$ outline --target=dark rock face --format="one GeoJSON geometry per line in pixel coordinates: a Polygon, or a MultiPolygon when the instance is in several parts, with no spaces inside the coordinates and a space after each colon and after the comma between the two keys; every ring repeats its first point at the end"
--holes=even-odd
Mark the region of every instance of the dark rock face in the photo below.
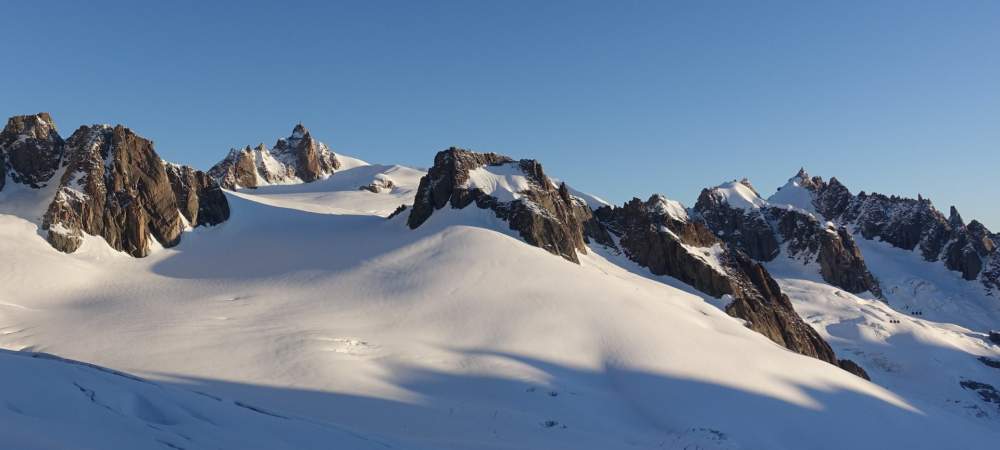
{"type": "MultiPolygon", "coordinates": [[[[814,216],[798,209],[770,206],[761,201],[759,206],[748,208],[730,205],[726,195],[717,188],[703,190],[694,209],[716,236],[732,247],[738,249],[757,261],[771,261],[781,252],[781,244],[785,244],[787,256],[807,263],[816,261],[820,266],[820,273],[825,281],[852,293],[870,292],[881,297],[881,290],[877,282],[868,269],[860,250],[846,229],[829,229],[814,216]]],[[[848,199],[843,197],[846,188],[832,182],[834,188],[823,197],[827,210],[841,209],[848,199]]],[[[827,186],[820,178],[810,178],[803,170],[798,173],[800,186],[816,191],[827,186]]],[[[745,182],[741,182],[748,188],[753,189],[745,182]]]]}
{"type": "MultiPolygon", "coordinates": [[[[813,204],[824,217],[842,224],[854,226],[865,239],[879,239],[896,247],[908,250],[919,249],[924,259],[931,262],[942,261],[947,268],[961,273],[966,280],[976,280],[986,268],[998,248],[989,230],[975,220],[966,225],[956,208],[952,206],[947,217],[935,208],[930,201],[921,197],[914,199],[860,192],[857,196],[852,196],[848,190],[834,178],[825,184],[820,177],[812,177],[810,188],[813,194],[813,204]]],[[[990,273],[980,279],[989,289],[996,289],[996,284],[1000,284],[1000,274],[990,273]]]]}
{"type": "Polygon", "coordinates": [[[762,265],[741,252],[737,251],[731,253],[729,264],[730,273],[734,275],[734,283],[737,287],[733,295],[735,300],[727,306],[726,310],[730,315],[746,320],[748,327],[766,336],[775,342],[795,352],[812,357],[840,366],[832,349],[819,335],[816,331],[802,320],[794,310],[788,297],[782,293],[777,283],[762,265]]]}
{"type": "Polygon", "coordinates": [[[845,227],[832,227],[822,224],[813,216],[797,210],[775,207],[769,207],[764,214],[774,223],[785,244],[788,256],[807,262],[817,261],[820,267],[820,274],[826,282],[852,293],[870,292],[881,298],[882,293],[878,282],[868,269],[863,257],[852,236],[845,227]]]}
{"type": "Polygon", "coordinates": [[[189,168],[166,165],[154,151],[152,142],[141,137],[123,126],[81,126],[66,142],[65,172],[59,182],[59,188],[45,215],[42,227],[48,231],[48,241],[59,250],[72,253],[80,246],[84,233],[102,236],[111,247],[137,257],[146,256],[150,249],[150,235],[166,248],[175,245],[180,241],[182,211],[194,225],[216,223],[228,217],[228,203],[217,186],[202,173],[189,168]],[[167,166],[176,178],[172,184],[167,166]]]}
{"type": "Polygon", "coordinates": [[[173,191],[182,214],[191,226],[215,225],[228,220],[230,213],[228,202],[219,184],[205,173],[187,166],[167,164],[166,171],[173,191]]]}
{"type": "Polygon", "coordinates": [[[930,201],[921,198],[917,200],[878,194],[866,194],[862,191],[851,203],[843,215],[838,218],[841,222],[854,224],[865,239],[879,238],[896,247],[912,251],[919,246],[924,258],[929,261],[935,261],[949,239],[951,229],[946,218],[931,205],[930,201]]]}
{"type": "Polygon", "coordinates": [[[729,296],[733,299],[726,307],[726,312],[735,317],[743,319],[748,327],[790,350],[828,362],[867,379],[867,374],[854,363],[846,360],[838,361],[832,349],[815,331],[798,316],[788,298],[763,266],[741,251],[717,239],[700,217],[694,219],[665,206],[666,200],[661,196],[655,195],[645,202],[635,198],[621,207],[602,207],[595,212],[596,217],[618,238],[621,249],[629,259],[649,269],[653,274],[671,276],[713,297],[729,296]]]}
{"type": "MultiPolygon", "coordinates": [[[[453,193],[468,180],[470,170],[489,165],[493,166],[514,162],[511,158],[493,153],[479,153],[458,149],[454,147],[436,154],[434,164],[420,181],[408,222],[411,229],[419,226],[432,215],[435,210],[442,208],[451,201],[453,193]]],[[[459,204],[464,203],[461,207],[467,205],[468,201],[458,200],[459,204]]]]}
{"type": "Polygon", "coordinates": [[[952,228],[951,233],[952,239],[946,247],[944,254],[945,265],[950,269],[961,272],[966,280],[974,280],[990,261],[990,256],[996,253],[997,246],[990,234],[989,230],[979,222],[974,220],[967,226],[963,224],[956,210],[952,207],[953,215],[949,221],[952,228]]]}
{"type": "Polygon", "coordinates": [[[1000,331],[990,331],[988,334],[988,338],[991,342],[995,344],[1000,345],[1000,331]]]}
{"type": "Polygon", "coordinates": [[[478,153],[452,147],[435,155],[435,164],[420,181],[413,206],[408,217],[408,224],[411,229],[419,227],[436,211],[449,204],[452,208],[461,209],[473,203],[479,208],[492,210],[497,217],[503,220],[527,242],[573,262],[579,263],[577,252],[586,253],[588,237],[583,230],[590,228],[592,235],[611,241],[593,217],[589,207],[580,199],[571,196],[564,186],[557,188],[545,174],[540,164],[533,160],[515,161],[511,158],[493,153],[478,153]],[[529,182],[530,188],[518,193],[520,197],[510,201],[501,201],[478,188],[466,187],[470,170],[493,166],[511,166],[517,168],[529,182]]]}
{"type": "Polygon", "coordinates": [[[634,198],[621,207],[603,207],[595,211],[595,215],[612,233],[618,236],[621,249],[631,260],[647,268],[655,275],[669,275],[713,297],[720,297],[733,291],[728,274],[718,271],[710,262],[711,253],[709,248],[715,245],[722,246],[702,222],[688,220],[668,214],[661,208],[657,208],[665,199],[655,194],[646,203],[634,198]],[[698,247],[700,253],[690,250],[694,247],[698,247]]]}
{"type": "Polygon", "coordinates": [[[52,119],[48,113],[43,112],[34,115],[16,116],[10,118],[0,135],[0,190],[5,185],[7,171],[9,172],[11,181],[35,187],[39,187],[49,181],[58,169],[64,150],[64,141],[59,135],[52,119]]]}
{"type": "Polygon", "coordinates": [[[878,282],[868,269],[861,252],[851,235],[845,227],[840,227],[835,230],[828,229],[821,233],[821,247],[819,255],[819,261],[822,275],[824,280],[851,293],[857,293],[868,291],[877,296],[882,298],[882,293],[878,282]]]}
{"type": "Polygon", "coordinates": [[[833,218],[840,217],[847,209],[850,206],[853,196],[846,186],[833,177],[826,183],[819,177],[812,177],[811,184],[813,187],[813,204],[817,212],[828,218],[833,218]]]}
{"type": "Polygon", "coordinates": [[[1000,391],[990,384],[979,382],[972,380],[962,380],[959,385],[965,389],[967,389],[977,393],[983,402],[990,403],[1000,408],[1000,391]]]}
{"type": "Polygon", "coordinates": [[[779,254],[780,248],[773,229],[765,217],[757,210],[747,210],[729,205],[724,197],[720,196],[717,191],[710,189],[704,189],[700,194],[694,209],[705,221],[710,229],[723,240],[732,246],[739,249],[755,259],[762,261],[771,261],[779,254]]]}
{"type": "Polygon", "coordinates": [[[854,242],[854,233],[860,234],[864,239],[878,239],[901,249],[919,251],[926,261],[943,263],[949,269],[959,272],[967,280],[980,280],[989,291],[1000,291],[1000,260],[996,256],[998,239],[978,221],[967,224],[953,206],[947,218],[925,198],[913,199],[860,192],[856,197],[835,178],[825,181],[820,177],[810,177],[803,169],[789,181],[808,192],[812,204],[792,207],[756,203],[753,208],[735,207],[730,205],[722,188],[704,189],[694,209],[717,236],[759,261],[770,261],[778,254],[779,244],[785,244],[789,256],[808,262],[815,260],[821,265],[821,273],[825,281],[854,293],[869,291],[881,297],[878,283],[867,268],[862,254],[854,242]],[[831,231],[824,221],[835,223],[831,231]],[[768,233],[777,235],[778,239],[772,240],[768,233]],[[816,211],[816,217],[804,210],[816,211]]]}
{"type": "Polygon", "coordinates": [[[241,150],[232,149],[227,156],[208,171],[209,175],[225,189],[254,188],[262,185],[316,181],[332,174],[342,166],[335,154],[324,144],[313,138],[308,130],[302,124],[298,124],[289,137],[278,140],[272,150],[260,143],[255,149],[248,146],[241,150]]]}
{"type": "Polygon", "coordinates": [[[991,368],[1000,369],[1000,360],[998,360],[983,356],[976,358],[983,364],[991,368]]]}
{"type": "Polygon", "coordinates": [[[287,163],[292,162],[291,166],[294,170],[294,175],[306,182],[314,181],[333,173],[335,169],[339,169],[340,164],[332,153],[327,149],[325,145],[315,140],[302,124],[297,124],[293,131],[291,136],[286,139],[279,139],[272,151],[279,160],[287,163]]]}
{"type": "Polygon", "coordinates": [[[871,380],[869,376],[865,370],[861,367],[852,361],[846,359],[838,360],[838,364],[842,369],[862,378],[869,381],[871,380]]]}
{"type": "Polygon", "coordinates": [[[227,189],[248,188],[254,188],[258,187],[258,179],[254,151],[249,145],[242,150],[232,149],[226,157],[222,161],[211,168],[208,173],[211,177],[219,182],[221,186],[227,189]]]}

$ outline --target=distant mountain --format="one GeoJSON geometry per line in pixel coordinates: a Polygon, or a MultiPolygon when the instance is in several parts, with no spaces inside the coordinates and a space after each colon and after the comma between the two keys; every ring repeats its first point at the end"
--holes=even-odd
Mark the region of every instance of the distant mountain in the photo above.
{"type": "Polygon", "coordinates": [[[253,188],[270,185],[291,184],[310,182],[326,178],[339,169],[357,166],[357,161],[349,158],[345,160],[332,152],[325,144],[313,138],[311,134],[301,123],[294,127],[291,136],[278,140],[272,149],[261,143],[252,149],[249,145],[241,150],[231,149],[228,155],[208,171],[209,175],[218,181],[221,186],[226,189],[253,188]]]}

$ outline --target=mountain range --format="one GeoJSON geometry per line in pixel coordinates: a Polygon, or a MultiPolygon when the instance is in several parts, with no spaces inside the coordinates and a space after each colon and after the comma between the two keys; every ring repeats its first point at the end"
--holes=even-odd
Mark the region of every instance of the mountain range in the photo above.
{"type": "Polygon", "coordinates": [[[861,191],[800,171],[766,198],[745,178],[704,189],[692,207],[659,194],[614,205],[548,175],[539,161],[452,147],[436,153],[428,170],[367,162],[334,152],[300,124],[269,148],[263,144],[231,150],[207,171],[165,162],[149,140],[123,125],[83,125],[64,140],[49,113],[11,117],[0,136],[0,250],[4,291],[0,309],[0,360],[5,374],[0,441],[17,448],[369,448],[940,448],[994,448],[1000,440],[1000,299],[1000,237],[975,220],[966,222],[953,205],[946,216],[929,201],[861,191]]]}

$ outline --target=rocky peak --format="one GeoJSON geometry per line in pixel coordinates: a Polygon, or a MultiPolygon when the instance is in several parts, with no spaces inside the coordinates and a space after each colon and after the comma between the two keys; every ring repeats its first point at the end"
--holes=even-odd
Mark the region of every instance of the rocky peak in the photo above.
{"type": "Polygon", "coordinates": [[[302,139],[306,137],[309,133],[302,123],[298,123],[293,129],[292,133],[288,139],[293,140],[302,139]]]}
{"type": "Polygon", "coordinates": [[[834,178],[827,184],[819,177],[811,177],[802,169],[766,202],[755,193],[743,188],[744,183],[728,183],[703,191],[694,209],[698,216],[719,239],[757,261],[771,261],[784,251],[787,257],[807,263],[818,263],[820,274],[827,282],[853,293],[868,291],[881,297],[880,285],[869,270],[859,249],[847,229],[828,228],[817,211],[822,205],[816,198],[826,198],[831,206],[846,201],[833,191],[841,188],[834,178]]]}
{"type": "Polygon", "coordinates": [[[41,187],[52,178],[59,166],[63,153],[64,142],[58,133],[54,122],[48,113],[44,112],[32,115],[15,116],[8,119],[6,126],[0,134],[0,190],[4,186],[8,172],[12,181],[34,187],[41,187]]]}
{"type": "Polygon", "coordinates": [[[806,170],[802,167],[790,181],[795,180],[799,185],[808,190],[814,192],[824,185],[824,183],[821,177],[811,177],[806,170]]]}
{"type": "Polygon", "coordinates": [[[735,248],[739,249],[758,261],[770,261],[779,254],[780,248],[773,229],[761,211],[767,204],[756,192],[749,188],[748,183],[738,182],[732,182],[708,189],[703,189],[693,210],[719,238],[735,248]]]}
{"type": "Polygon", "coordinates": [[[948,221],[950,225],[953,229],[960,229],[966,227],[963,219],[954,205],[951,205],[950,209],[948,221]]]}
{"type": "Polygon", "coordinates": [[[583,200],[570,195],[568,188],[555,185],[545,174],[540,163],[527,159],[516,161],[509,157],[493,153],[480,153],[452,147],[436,154],[434,165],[421,180],[407,222],[411,230],[419,227],[437,211],[449,205],[454,209],[462,209],[474,203],[478,208],[491,210],[495,216],[503,220],[527,242],[573,262],[579,263],[578,253],[587,253],[587,241],[594,238],[612,244],[606,232],[595,220],[590,209],[583,200]]]}
{"type": "Polygon", "coordinates": [[[247,146],[241,151],[233,149],[225,158],[210,169],[208,173],[225,189],[251,188],[275,184],[290,184],[315,181],[331,175],[342,166],[335,154],[323,143],[313,138],[308,130],[301,124],[297,124],[288,138],[279,138],[272,149],[268,149],[263,143],[254,148],[247,146]]]}
{"type": "MultiPolygon", "coordinates": [[[[908,250],[919,249],[924,259],[929,262],[942,261],[947,268],[960,272],[968,280],[976,279],[988,264],[988,260],[996,251],[996,245],[988,230],[975,220],[967,226],[956,208],[952,206],[947,217],[935,208],[931,200],[919,195],[916,199],[884,194],[860,192],[856,197],[834,177],[826,184],[818,177],[812,177],[810,190],[815,211],[825,218],[843,226],[850,226],[866,239],[879,239],[896,247],[908,250]]],[[[983,278],[983,283],[989,287],[991,274],[983,278]]],[[[804,179],[808,176],[803,170],[797,176],[804,179]]]]}
{"type": "Polygon", "coordinates": [[[137,257],[147,256],[151,247],[150,236],[166,248],[179,243],[182,227],[181,213],[185,215],[192,226],[217,223],[227,219],[229,214],[228,203],[216,184],[203,173],[187,167],[169,165],[160,158],[153,148],[153,143],[123,126],[94,125],[80,127],[66,142],[65,170],[59,182],[59,187],[44,217],[42,228],[48,231],[47,239],[56,249],[71,253],[81,245],[84,233],[103,237],[111,247],[137,257]]]}

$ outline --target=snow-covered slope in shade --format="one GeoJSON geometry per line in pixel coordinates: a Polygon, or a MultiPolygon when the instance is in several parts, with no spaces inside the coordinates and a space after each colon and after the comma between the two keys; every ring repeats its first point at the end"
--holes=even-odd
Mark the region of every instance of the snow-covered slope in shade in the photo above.
{"type": "Polygon", "coordinates": [[[987,293],[982,284],[964,280],[959,272],[949,270],[942,265],[925,261],[918,252],[900,249],[883,242],[858,238],[857,241],[873,274],[878,278],[888,304],[899,313],[911,315],[918,312],[920,318],[933,321],[952,323],[983,332],[1000,327],[1000,299],[987,293]]]}
{"type": "MultiPolygon", "coordinates": [[[[354,168],[309,185],[267,188],[230,194],[231,220],[215,227],[187,232],[180,245],[137,260],[111,251],[103,241],[87,240],[78,252],[67,256],[50,249],[29,220],[9,215],[0,216],[0,278],[4,297],[0,310],[0,348],[43,351],[138,374],[172,386],[153,402],[187,402],[187,391],[197,391],[342,430],[407,447],[446,449],[597,449],[628,448],[778,449],[901,448],[913,449],[992,448],[1000,434],[923,398],[889,391],[821,361],[786,351],[695,295],[634,273],[592,251],[577,265],[518,240],[491,211],[474,208],[439,210],[415,231],[406,227],[406,217],[383,218],[392,203],[410,203],[418,171],[354,168]],[[358,183],[386,172],[398,186],[385,195],[358,191],[358,183]],[[387,199],[384,206],[361,208],[357,195],[387,199]]],[[[34,370],[2,372],[7,386],[30,382],[34,370]]],[[[100,447],[109,448],[120,428],[112,428],[100,447]]],[[[297,419],[276,433],[298,434],[297,419]]],[[[48,420],[52,434],[66,424],[48,420]]],[[[271,421],[258,430],[272,434],[271,421]]]]}
{"type": "Polygon", "coordinates": [[[920,398],[931,404],[995,429],[1000,425],[1000,403],[984,400],[976,390],[962,386],[963,381],[986,383],[997,388],[1000,368],[990,366],[989,360],[1000,365],[1000,346],[990,343],[985,334],[951,323],[928,320],[926,315],[920,316],[895,309],[881,300],[859,297],[813,279],[790,261],[779,260],[767,265],[803,317],[814,326],[839,354],[853,359],[864,367],[874,382],[908,398],[920,398]]]}
{"type": "Polygon", "coordinates": [[[237,399],[226,398],[150,381],[123,373],[46,354],[0,350],[0,372],[4,381],[0,386],[0,395],[4,407],[0,408],[0,448],[23,450],[76,449],[186,449],[190,450],[229,449],[292,450],[342,448],[347,449],[380,449],[401,447],[391,441],[358,434],[329,425],[264,409],[237,399]]]}

